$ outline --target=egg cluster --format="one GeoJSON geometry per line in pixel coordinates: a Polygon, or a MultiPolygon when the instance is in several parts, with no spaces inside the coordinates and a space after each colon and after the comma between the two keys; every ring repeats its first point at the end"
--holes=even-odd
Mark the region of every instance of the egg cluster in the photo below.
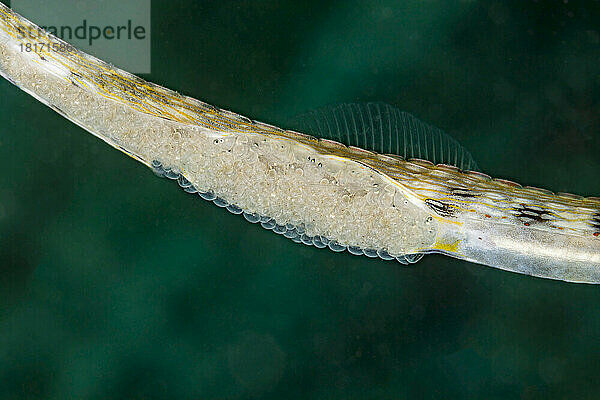
{"type": "Polygon", "coordinates": [[[186,190],[203,194],[205,198],[222,203],[233,212],[242,213],[252,222],[259,222],[296,240],[339,251],[346,249],[355,254],[378,255],[383,258],[399,257],[430,248],[435,242],[437,223],[424,208],[410,201],[405,188],[386,176],[361,163],[330,154],[322,154],[310,146],[282,136],[260,132],[240,132],[220,131],[196,125],[187,125],[134,110],[125,104],[105,97],[98,90],[80,87],[67,77],[54,73],[32,55],[22,54],[2,41],[0,45],[0,71],[21,87],[68,118],[115,147],[150,166],[157,167],[177,178],[186,190]]]}

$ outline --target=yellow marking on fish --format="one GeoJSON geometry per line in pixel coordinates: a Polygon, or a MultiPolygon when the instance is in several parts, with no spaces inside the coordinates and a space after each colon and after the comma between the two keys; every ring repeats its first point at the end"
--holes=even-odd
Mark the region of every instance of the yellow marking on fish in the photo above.
{"type": "Polygon", "coordinates": [[[458,248],[461,241],[462,240],[458,239],[452,242],[446,242],[442,240],[438,239],[434,245],[434,249],[435,249],[449,253],[451,253],[455,254],[458,252],[458,248]]]}

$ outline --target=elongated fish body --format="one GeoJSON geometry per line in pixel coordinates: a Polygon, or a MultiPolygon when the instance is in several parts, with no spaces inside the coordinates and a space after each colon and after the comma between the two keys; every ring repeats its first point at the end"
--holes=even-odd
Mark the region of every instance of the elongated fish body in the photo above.
{"type": "Polygon", "coordinates": [[[406,160],[396,155],[385,155],[256,122],[145,81],[71,47],[61,40],[47,33],[0,3],[0,73],[11,82],[91,133],[151,168],[159,175],[174,179],[188,192],[194,193],[296,241],[320,247],[409,263],[417,261],[423,254],[436,252],[478,263],[530,275],[576,282],[600,283],[600,199],[553,193],[489,177],[483,174],[420,160],[406,160]]]}

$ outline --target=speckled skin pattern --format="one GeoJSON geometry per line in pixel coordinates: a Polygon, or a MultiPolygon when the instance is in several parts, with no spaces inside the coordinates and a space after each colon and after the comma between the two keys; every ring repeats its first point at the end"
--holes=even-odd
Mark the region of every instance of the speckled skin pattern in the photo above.
{"type": "Polygon", "coordinates": [[[409,263],[418,261],[422,254],[436,252],[495,267],[531,275],[577,282],[600,283],[600,200],[526,187],[478,173],[420,160],[405,160],[395,155],[383,155],[259,123],[145,81],[69,46],[0,4],[0,73],[14,84],[93,134],[151,168],[159,175],[177,180],[184,190],[200,196],[296,241],[320,247],[409,263]],[[26,44],[46,45],[36,51],[22,51],[26,44]]]}

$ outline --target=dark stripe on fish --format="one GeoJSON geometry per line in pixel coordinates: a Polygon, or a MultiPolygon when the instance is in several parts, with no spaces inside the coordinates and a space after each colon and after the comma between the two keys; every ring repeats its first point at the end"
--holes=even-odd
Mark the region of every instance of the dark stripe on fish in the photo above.
{"type": "Polygon", "coordinates": [[[443,217],[454,217],[455,209],[449,204],[438,200],[432,199],[426,199],[425,202],[431,209],[439,215],[443,217]]]}
{"type": "Polygon", "coordinates": [[[533,222],[543,223],[548,221],[550,218],[550,212],[539,207],[535,206],[528,206],[524,204],[520,204],[520,206],[514,208],[514,215],[522,221],[527,225],[533,222]]]}
{"type": "Polygon", "coordinates": [[[592,221],[591,223],[592,227],[596,230],[596,233],[600,234],[600,212],[598,212],[592,217],[592,221]]]}
{"type": "Polygon", "coordinates": [[[477,193],[465,188],[462,188],[450,187],[451,194],[455,196],[466,198],[473,198],[477,197],[481,195],[480,193],[477,193]]]}

